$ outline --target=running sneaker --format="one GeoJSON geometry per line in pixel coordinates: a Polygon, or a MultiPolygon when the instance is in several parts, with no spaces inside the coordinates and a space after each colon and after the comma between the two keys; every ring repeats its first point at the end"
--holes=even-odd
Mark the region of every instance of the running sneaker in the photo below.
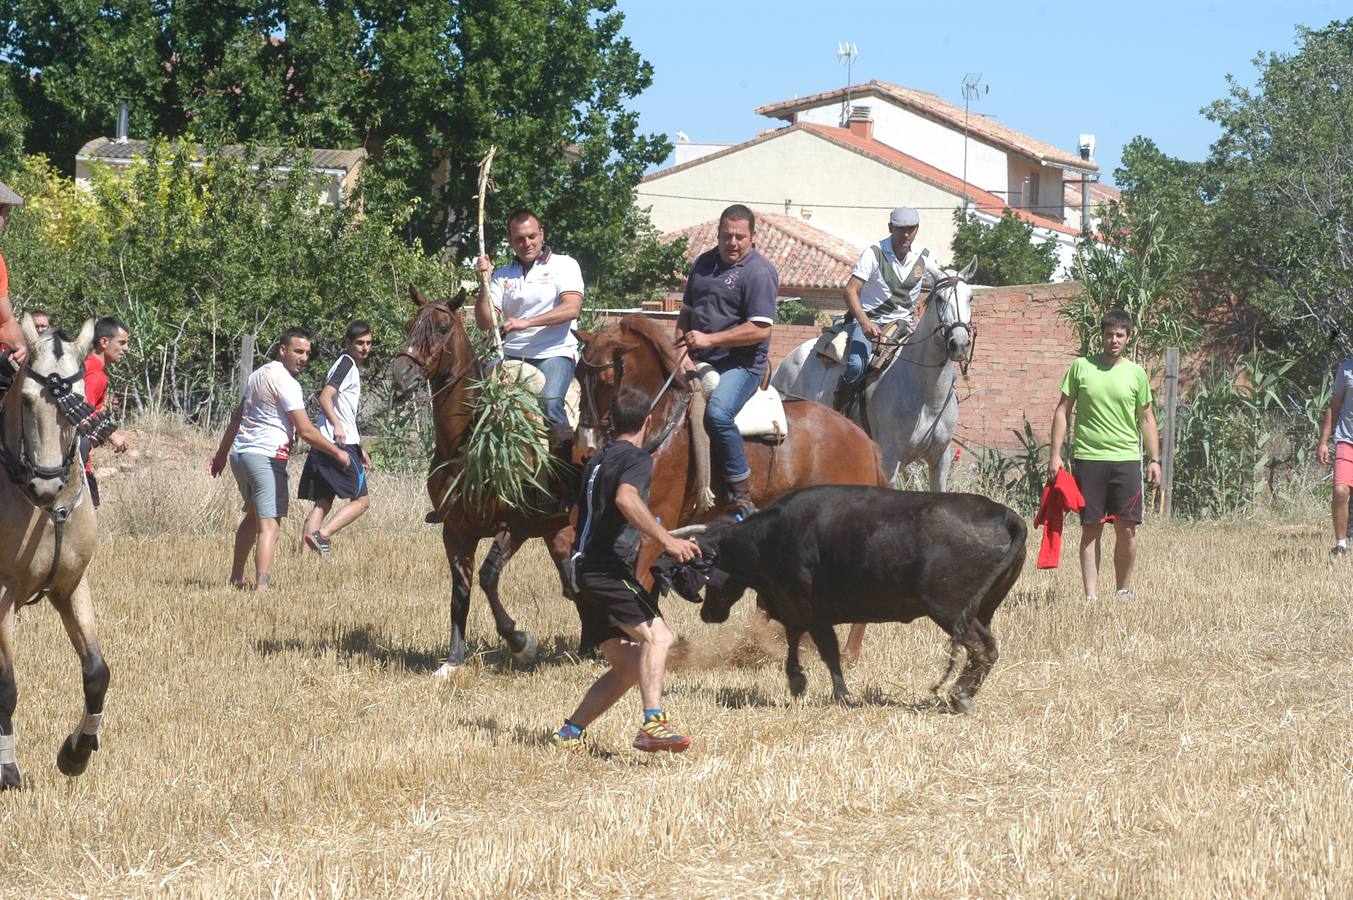
{"type": "Polygon", "coordinates": [[[586,730],[584,729],[578,733],[576,737],[566,737],[557,731],[552,734],[550,738],[550,744],[556,748],[566,750],[577,750],[583,748],[586,740],[586,730]]]}
{"type": "Polygon", "coordinates": [[[1135,593],[1129,588],[1118,588],[1115,593],[1115,598],[1121,600],[1131,600],[1135,599],[1135,593]]]}
{"type": "Polygon", "coordinates": [[[1331,550],[1329,555],[1331,562],[1337,562],[1346,561],[1349,557],[1349,547],[1336,544],[1331,550]]]}
{"type": "Polygon", "coordinates": [[[1082,599],[1086,602],[1097,602],[1099,599],[1098,595],[1085,595],[1082,599]]]}
{"type": "Polygon", "coordinates": [[[332,544],[330,540],[326,538],[317,530],[306,535],[306,543],[323,557],[328,557],[332,549],[332,544]]]}
{"type": "Polygon", "coordinates": [[[675,733],[669,728],[667,715],[663,713],[645,721],[633,743],[634,748],[647,752],[667,751],[677,753],[683,752],[691,746],[691,738],[675,733]]]}

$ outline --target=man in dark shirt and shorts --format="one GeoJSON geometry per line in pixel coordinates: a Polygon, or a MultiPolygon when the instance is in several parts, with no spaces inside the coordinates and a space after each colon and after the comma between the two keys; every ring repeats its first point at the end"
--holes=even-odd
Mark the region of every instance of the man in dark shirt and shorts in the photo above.
{"type": "Polygon", "coordinates": [[[569,748],[581,746],[584,729],[637,683],[644,706],[644,720],[633,746],[639,750],[681,752],[690,747],[690,738],[671,731],[660,702],[666,657],[674,638],[659,611],[656,592],[642,590],[634,571],[641,535],[659,542],[666,553],[685,563],[700,553],[695,541],[674,539],[653,516],[647,505],[652,474],[652,458],[641,449],[649,424],[650,396],[636,387],[621,388],[611,403],[611,418],[617,437],[591,459],[584,472],[572,565],[584,645],[598,646],[611,668],[591,686],[579,706],[552,737],[554,745],[569,748]]]}
{"type": "Polygon", "coordinates": [[[744,515],[755,511],[750,490],[750,474],[742,438],[734,419],[756,390],[769,367],[769,350],[778,292],[778,274],[772,264],[754,248],[755,216],[747,206],[736,204],[725,209],[718,224],[718,246],[700,255],[691,267],[676,328],[678,344],[684,344],[692,359],[712,366],[720,374],[719,384],[708,398],[704,422],[710,437],[711,454],[729,489],[731,499],[744,515]]]}

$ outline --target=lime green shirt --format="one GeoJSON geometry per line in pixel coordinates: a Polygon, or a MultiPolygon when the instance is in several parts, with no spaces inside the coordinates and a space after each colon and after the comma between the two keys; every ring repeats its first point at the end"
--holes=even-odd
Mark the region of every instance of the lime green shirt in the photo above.
{"type": "Polygon", "coordinates": [[[1145,370],[1129,360],[1122,359],[1115,365],[1105,365],[1096,358],[1078,358],[1069,368],[1061,384],[1061,393],[1075,401],[1074,458],[1080,460],[1125,461],[1141,459],[1139,411],[1152,403],[1152,396],[1145,370]]]}

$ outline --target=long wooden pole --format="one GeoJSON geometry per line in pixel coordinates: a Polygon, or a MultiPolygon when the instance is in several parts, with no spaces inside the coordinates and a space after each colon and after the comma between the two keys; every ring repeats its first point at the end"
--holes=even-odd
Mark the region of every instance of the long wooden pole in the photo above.
{"type": "Polygon", "coordinates": [[[1164,397],[1162,448],[1162,516],[1168,520],[1172,514],[1173,475],[1176,439],[1176,424],[1178,399],[1179,353],[1178,348],[1166,348],[1165,356],[1164,397]]]}
{"type": "MultiPolygon", "coordinates": [[[[496,145],[492,145],[479,165],[478,186],[478,249],[480,257],[486,255],[485,228],[485,204],[489,186],[489,177],[492,163],[496,150],[496,145]]],[[[489,308],[491,320],[491,333],[496,354],[501,357],[502,353],[502,340],[498,324],[497,313],[491,302],[489,308]]],[[[487,292],[490,276],[489,272],[479,272],[481,293],[487,292]]]]}

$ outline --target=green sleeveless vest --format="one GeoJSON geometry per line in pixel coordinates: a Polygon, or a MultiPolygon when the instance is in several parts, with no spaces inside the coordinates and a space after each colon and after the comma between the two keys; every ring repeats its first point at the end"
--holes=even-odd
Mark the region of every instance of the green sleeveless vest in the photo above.
{"type": "Polygon", "coordinates": [[[924,261],[929,255],[929,249],[922,250],[915,265],[905,280],[899,280],[894,267],[887,263],[882,248],[877,244],[873,244],[871,249],[883,278],[891,293],[890,298],[866,313],[872,322],[881,318],[904,306],[911,308],[910,290],[924,277],[924,261]]]}

